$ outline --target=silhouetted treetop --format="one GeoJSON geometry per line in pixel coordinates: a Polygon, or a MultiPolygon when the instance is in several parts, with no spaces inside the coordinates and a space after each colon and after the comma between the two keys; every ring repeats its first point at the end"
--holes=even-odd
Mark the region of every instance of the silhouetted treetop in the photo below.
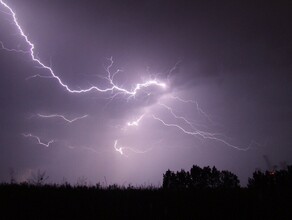
{"type": "Polygon", "coordinates": [[[252,178],[249,178],[248,183],[248,188],[257,189],[271,189],[275,188],[280,189],[285,189],[292,188],[292,167],[291,165],[286,168],[287,169],[268,171],[263,172],[261,171],[255,171],[252,178]]]}
{"type": "Polygon", "coordinates": [[[209,166],[201,168],[197,165],[193,165],[193,167],[188,171],[183,170],[175,172],[168,170],[166,172],[163,176],[163,188],[184,188],[182,189],[191,188],[203,189],[208,188],[239,188],[239,182],[238,177],[234,174],[228,171],[219,171],[215,166],[211,169],[209,166]]]}

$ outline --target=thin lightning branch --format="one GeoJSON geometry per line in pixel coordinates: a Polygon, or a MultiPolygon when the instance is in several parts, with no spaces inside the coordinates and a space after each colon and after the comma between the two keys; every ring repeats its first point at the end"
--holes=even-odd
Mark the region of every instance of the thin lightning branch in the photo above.
{"type": "Polygon", "coordinates": [[[49,72],[53,78],[55,78],[61,86],[65,88],[68,92],[73,93],[86,93],[91,91],[106,92],[116,92],[114,91],[120,92],[132,97],[136,95],[139,90],[152,86],[158,86],[156,87],[166,88],[166,84],[162,82],[160,82],[156,80],[150,80],[143,83],[136,84],[132,90],[128,90],[118,86],[113,82],[115,76],[119,70],[116,73],[112,74],[110,73],[110,69],[113,65],[113,61],[111,57],[109,60],[110,60],[110,64],[107,69],[108,75],[107,79],[110,83],[110,87],[104,88],[100,88],[96,86],[92,86],[86,89],[79,89],[81,90],[72,89],[62,81],[60,77],[58,77],[51,67],[50,67],[46,65],[36,56],[34,51],[35,47],[35,45],[29,40],[27,35],[24,32],[17,19],[16,14],[8,4],[7,4],[2,0],[0,0],[0,2],[10,13],[13,18],[14,23],[16,26],[20,34],[24,39],[25,41],[29,46],[29,53],[31,57],[31,59],[49,72]]]}
{"type": "Polygon", "coordinates": [[[55,140],[50,140],[50,141],[46,143],[42,142],[38,136],[33,135],[29,133],[30,134],[23,134],[24,137],[28,138],[32,138],[36,139],[39,145],[44,145],[42,146],[49,147],[53,142],[54,144],[55,140]]]}
{"type": "Polygon", "coordinates": [[[178,67],[178,65],[183,61],[179,60],[174,66],[175,67],[172,67],[169,71],[167,75],[167,80],[169,81],[170,78],[172,74],[178,67]]]}
{"type": "Polygon", "coordinates": [[[119,147],[117,146],[118,142],[118,140],[115,140],[114,145],[114,149],[122,155],[124,155],[123,149],[125,149],[123,147],[119,147]]]}
{"type": "Polygon", "coordinates": [[[127,123],[127,126],[131,127],[132,126],[139,126],[140,121],[142,120],[145,115],[146,114],[144,114],[140,116],[137,120],[133,121],[127,123]]]}
{"type": "Polygon", "coordinates": [[[194,130],[197,132],[199,132],[203,134],[211,136],[215,136],[218,135],[223,136],[222,134],[218,133],[213,133],[207,132],[200,130],[193,125],[195,124],[189,121],[189,120],[182,116],[178,116],[173,110],[170,106],[168,106],[165,104],[159,102],[158,105],[159,105],[163,107],[168,110],[175,119],[178,119],[183,121],[194,130]]]}
{"type": "Polygon", "coordinates": [[[125,147],[123,148],[130,151],[131,151],[137,154],[143,154],[149,152],[151,150],[153,149],[151,148],[150,148],[146,150],[143,151],[134,149],[135,148],[125,147]]]}
{"type": "Polygon", "coordinates": [[[117,69],[114,73],[110,73],[112,72],[110,71],[113,66],[114,62],[113,61],[113,57],[111,57],[108,59],[110,62],[110,63],[105,69],[108,75],[108,77],[104,79],[108,80],[111,84],[115,84],[113,82],[114,78],[119,72],[123,72],[123,70],[119,69],[117,69]]]}
{"type": "Polygon", "coordinates": [[[88,115],[84,115],[80,117],[78,117],[71,119],[71,120],[62,115],[55,114],[51,115],[49,115],[37,114],[38,117],[45,118],[60,118],[64,120],[69,123],[75,122],[75,121],[86,118],[87,116],[88,118],[88,115]]]}
{"type": "Polygon", "coordinates": [[[176,96],[171,95],[170,98],[177,100],[184,103],[188,103],[195,104],[196,106],[197,111],[201,114],[205,116],[209,121],[213,123],[213,122],[208,114],[203,111],[199,106],[198,102],[197,102],[193,100],[186,100],[176,96]]]}
{"type": "Polygon", "coordinates": [[[169,111],[172,115],[174,117],[177,119],[181,119],[182,120],[187,124],[193,129],[196,129],[191,122],[184,117],[183,116],[179,116],[175,114],[172,108],[162,103],[159,103],[157,104],[163,107],[169,111]]]}
{"type": "Polygon", "coordinates": [[[81,150],[88,151],[92,153],[100,154],[103,152],[99,151],[98,151],[91,147],[85,146],[77,146],[70,145],[66,146],[68,149],[73,150],[81,150]]]}
{"type": "Polygon", "coordinates": [[[194,136],[198,136],[203,138],[206,139],[218,141],[228,146],[237,150],[244,151],[245,151],[249,150],[250,146],[246,147],[248,148],[243,148],[239,146],[233,145],[229,143],[222,139],[216,137],[208,133],[203,132],[199,131],[188,131],[182,127],[176,124],[167,123],[161,119],[153,115],[152,114],[153,119],[160,121],[164,126],[177,128],[178,129],[184,133],[188,135],[194,136]]]}
{"type": "Polygon", "coordinates": [[[8,15],[12,15],[7,12],[0,10],[0,12],[5,14],[8,15]]]}
{"type": "Polygon", "coordinates": [[[38,74],[37,74],[30,76],[25,79],[28,80],[30,79],[39,77],[40,78],[55,78],[52,76],[46,76],[38,74]]]}
{"type": "Polygon", "coordinates": [[[27,54],[30,52],[28,51],[14,49],[12,49],[5,47],[2,41],[0,41],[1,49],[5,50],[6,51],[11,52],[22,53],[27,54]]]}
{"type": "Polygon", "coordinates": [[[127,156],[125,157],[129,157],[124,153],[124,150],[128,150],[138,154],[142,154],[146,153],[152,149],[150,148],[147,150],[143,151],[137,150],[133,148],[127,147],[122,147],[120,146],[119,148],[118,144],[118,140],[115,140],[114,145],[114,149],[122,155],[127,156]]]}

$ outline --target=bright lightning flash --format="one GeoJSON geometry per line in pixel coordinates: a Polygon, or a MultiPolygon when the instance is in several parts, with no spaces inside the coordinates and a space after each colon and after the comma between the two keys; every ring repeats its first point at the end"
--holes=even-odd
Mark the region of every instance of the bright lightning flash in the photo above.
{"type": "Polygon", "coordinates": [[[130,127],[135,126],[139,126],[140,121],[142,120],[145,115],[146,114],[144,114],[140,116],[137,120],[128,122],[127,125],[128,126],[130,127]]]}

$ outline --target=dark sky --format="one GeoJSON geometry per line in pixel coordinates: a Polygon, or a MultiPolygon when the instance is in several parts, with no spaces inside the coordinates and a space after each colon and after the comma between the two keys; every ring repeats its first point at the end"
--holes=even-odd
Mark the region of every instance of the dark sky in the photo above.
{"type": "MultiPolygon", "coordinates": [[[[272,165],[292,164],[291,132],[292,128],[292,92],[291,88],[292,72],[292,8],[289,1],[236,1],[126,0],[122,1],[104,0],[5,0],[7,4],[15,11],[20,25],[29,39],[35,46],[35,55],[47,66],[51,67],[59,78],[72,89],[78,90],[95,86],[102,88],[108,87],[106,68],[110,65],[109,57],[113,57],[112,74],[118,69],[124,70],[115,76],[113,83],[131,92],[137,83],[145,83],[148,79],[166,83],[166,88],[151,86],[141,89],[134,98],[116,91],[104,93],[96,91],[79,94],[69,93],[55,78],[32,77],[36,75],[51,76],[49,71],[43,69],[25,53],[0,50],[0,133],[0,181],[9,180],[9,170],[14,169],[17,181],[27,180],[38,170],[46,170],[51,182],[61,182],[64,177],[73,184],[85,176],[90,183],[103,182],[106,177],[108,184],[161,184],[163,173],[167,170],[190,169],[193,164],[201,166],[215,166],[220,169],[227,169],[238,175],[243,186],[256,168],[269,169],[262,155],[267,155],[272,165]],[[167,127],[153,116],[169,124],[174,124],[190,132],[203,132],[208,138],[183,133],[178,127],[167,127]],[[59,114],[69,119],[89,115],[85,118],[69,123],[59,117],[42,118],[37,114],[48,115],[59,114]],[[138,126],[127,126],[127,122],[137,119],[144,114],[138,126]],[[38,144],[37,136],[44,143],[55,140],[49,147],[38,144]],[[172,97],[195,101],[187,104],[172,97]],[[123,153],[116,151],[114,145],[116,140],[123,153]],[[179,118],[175,118],[166,107],[170,108],[179,118]],[[192,122],[192,128],[181,117],[192,122]],[[231,146],[238,146],[246,151],[236,149],[231,146]]],[[[30,47],[19,33],[8,10],[0,3],[0,38],[5,48],[28,51],[30,47]]]]}

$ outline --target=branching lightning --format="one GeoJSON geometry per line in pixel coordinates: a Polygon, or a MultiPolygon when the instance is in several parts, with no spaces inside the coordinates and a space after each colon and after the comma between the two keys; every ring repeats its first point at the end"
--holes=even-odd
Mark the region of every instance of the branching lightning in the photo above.
{"type": "Polygon", "coordinates": [[[87,115],[85,115],[71,119],[69,119],[62,115],[57,114],[47,115],[41,114],[37,114],[38,117],[43,118],[60,118],[64,120],[69,123],[72,123],[78,120],[83,119],[89,116],[87,115]]]}
{"type": "MultiPolygon", "coordinates": [[[[107,82],[108,86],[103,88],[92,85],[90,87],[81,89],[72,89],[57,75],[51,67],[45,64],[39,59],[35,53],[35,45],[30,40],[23,30],[18,21],[16,14],[11,7],[2,0],[0,0],[0,3],[6,8],[9,13],[4,13],[12,16],[14,24],[28,46],[28,51],[7,48],[0,40],[0,49],[2,49],[11,52],[17,52],[30,55],[31,60],[37,64],[39,68],[45,69],[49,74],[45,76],[38,74],[28,77],[28,79],[39,77],[42,78],[51,78],[56,80],[60,86],[70,93],[87,93],[93,91],[104,93],[111,93],[112,95],[110,99],[112,100],[119,95],[125,95],[128,99],[136,96],[140,92],[149,87],[157,87],[161,89],[166,89],[168,85],[164,82],[154,79],[147,80],[133,85],[131,89],[124,88],[116,83],[115,76],[123,71],[120,68],[115,71],[112,71],[114,64],[113,57],[109,58],[109,65],[105,68],[106,76],[101,77],[107,82]]],[[[153,114],[152,118],[158,121],[163,125],[167,127],[173,127],[187,135],[195,136],[201,138],[220,142],[234,149],[242,151],[246,151],[250,148],[244,148],[231,144],[223,139],[219,138],[218,134],[202,131],[195,126],[192,122],[185,117],[177,114],[175,112],[170,106],[159,102],[158,105],[169,111],[173,119],[178,120],[185,123],[188,127],[187,129],[180,125],[175,123],[168,123],[153,114]]],[[[179,97],[171,95],[170,98],[186,104],[190,103],[195,105],[198,112],[211,122],[212,121],[209,115],[201,109],[196,101],[190,100],[185,100],[179,97]]],[[[69,119],[63,115],[59,114],[46,115],[42,114],[37,114],[38,117],[43,118],[59,118],[69,123],[86,118],[89,115],[85,115],[71,119],[69,119]]],[[[122,155],[127,156],[124,151],[127,150],[136,153],[145,153],[150,150],[141,151],[128,147],[118,146],[118,140],[114,140],[114,149],[122,155]]],[[[39,137],[31,134],[23,134],[24,137],[29,138],[33,138],[37,140],[38,144],[48,147],[56,140],[51,140],[45,144],[39,137]]],[[[127,126],[131,127],[138,126],[144,117],[146,112],[136,119],[137,120],[127,122],[127,126]]],[[[166,79],[168,79],[178,66],[180,64],[180,60],[169,72],[166,79]]],[[[151,95],[149,91],[148,95],[151,95]]]]}
{"type": "Polygon", "coordinates": [[[195,104],[196,106],[197,111],[205,117],[211,122],[213,122],[208,114],[203,111],[199,106],[198,102],[197,102],[193,100],[187,100],[180,98],[181,97],[171,95],[170,98],[171,98],[184,103],[188,103],[195,104]]]}
{"type": "Polygon", "coordinates": [[[203,138],[204,139],[214,140],[222,143],[228,146],[237,150],[243,151],[247,151],[250,147],[249,145],[247,148],[243,148],[239,146],[233,145],[222,139],[218,138],[212,134],[211,133],[203,132],[198,130],[194,131],[189,131],[185,129],[181,126],[177,124],[169,123],[167,123],[163,120],[154,115],[152,115],[153,119],[154,119],[161,122],[164,126],[177,128],[185,134],[193,136],[198,136],[203,138]]]}
{"type": "MultiPolygon", "coordinates": [[[[109,82],[110,86],[105,88],[100,88],[96,86],[92,86],[88,88],[78,90],[69,88],[69,86],[62,81],[60,77],[56,75],[52,68],[43,63],[40,59],[38,59],[34,52],[35,48],[35,45],[30,41],[28,37],[24,32],[18,21],[16,14],[12,9],[11,7],[6,4],[3,0],[0,0],[0,3],[9,11],[13,18],[13,21],[17,28],[20,34],[24,39],[25,41],[29,46],[29,51],[28,51],[31,57],[32,61],[36,62],[41,67],[47,70],[53,78],[57,80],[60,85],[65,88],[68,92],[73,93],[86,93],[91,91],[106,92],[115,92],[122,93],[131,97],[135,96],[141,89],[146,88],[151,86],[155,86],[163,88],[166,88],[166,84],[157,80],[150,80],[143,83],[140,83],[136,84],[132,90],[128,90],[124,88],[120,87],[114,83],[114,76],[120,71],[114,72],[116,73],[111,74],[110,69],[113,65],[113,61],[111,57],[110,59],[111,63],[108,67],[107,69],[108,75],[105,79],[109,82]]],[[[20,52],[20,51],[12,49],[8,49],[8,51],[13,51],[20,52]]],[[[5,48],[2,42],[2,48],[4,48],[5,50],[5,48]]]]}
{"type": "Polygon", "coordinates": [[[182,120],[184,122],[190,127],[197,132],[208,135],[213,136],[218,135],[222,136],[222,134],[216,133],[212,133],[203,131],[197,128],[194,124],[194,123],[189,120],[185,117],[177,115],[171,107],[167,105],[162,103],[159,103],[157,104],[168,110],[174,118],[175,119],[182,120]]]}
{"type": "Polygon", "coordinates": [[[28,138],[32,138],[36,139],[39,145],[44,145],[42,146],[49,147],[53,142],[54,144],[55,140],[50,140],[50,141],[46,143],[41,141],[41,140],[38,136],[34,135],[33,135],[29,133],[30,134],[23,134],[24,137],[28,138]]]}
{"type": "Polygon", "coordinates": [[[173,109],[165,104],[161,103],[158,103],[158,104],[168,110],[175,119],[179,119],[183,121],[187,124],[193,129],[195,129],[195,128],[191,122],[184,117],[183,116],[179,116],[175,113],[174,113],[173,109]]]}

